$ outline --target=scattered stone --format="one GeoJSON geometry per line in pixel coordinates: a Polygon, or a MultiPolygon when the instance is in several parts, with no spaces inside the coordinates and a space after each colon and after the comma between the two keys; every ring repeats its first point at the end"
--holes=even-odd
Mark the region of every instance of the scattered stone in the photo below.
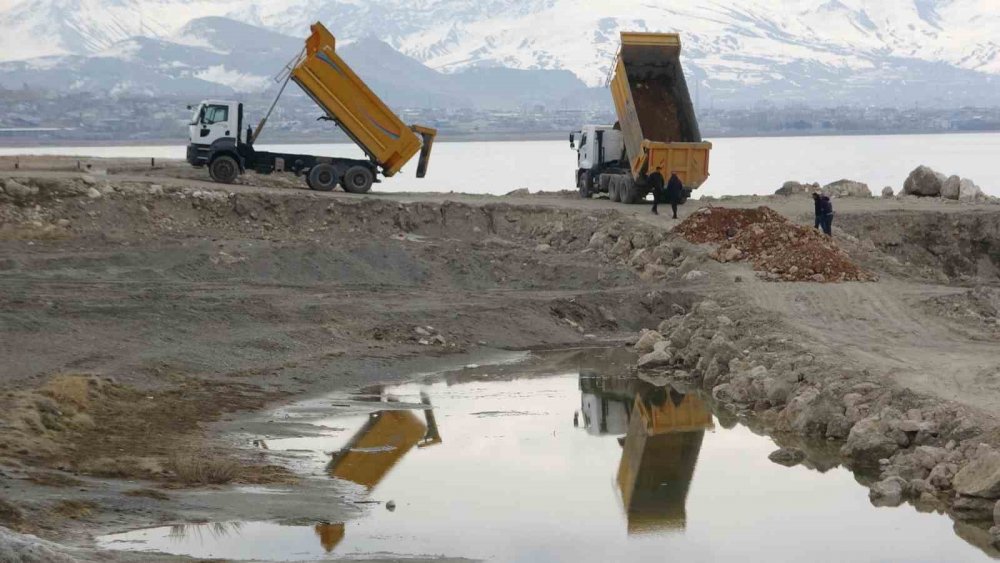
{"type": "Polygon", "coordinates": [[[552,246],[548,244],[540,244],[535,247],[536,252],[548,252],[552,250],[552,246]]]}
{"type": "Polygon", "coordinates": [[[884,506],[893,507],[901,505],[909,485],[907,481],[897,476],[893,476],[879,482],[872,486],[869,495],[870,500],[877,506],[884,506]]]}
{"type": "Polygon", "coordinates": [[[780,465],[788,467],[793,467],[803,462],[806,458],[806,454],[800,450],[793,448],[782,448],[769,455],[769,459],[773,462],[780,465]]]}
{"type": "Polygon", "coordinates": [[[97,189],[92,187],[87,190],[86,194],[89,198],[93,199],[97,199],[101,198],[103,194],[97,189]]]}
{"type": "Polygon", "coordinates": [[[895,196],[894,190],[891,186],[887,186],[883,188],[882,193],[882,197],[885,198],[891,198],[895,196]]]}
{"type": "Polygon", "coordinates": [[[68,219],[62,218],[64,219],[60,219],[56,222],[57,226],[65,228],[70,227],[71,223],[68,219]]]}
{"type": "Polygon", "coordinates": [[[420,336],[427,337],[431,336],[431,332],[424,328],[425,327],[421,327],[417,326],[419,327],[414,328],[414,332],[418,335],[420,336]]]}
{"type": "Polygon", "coordinates": [[[707,276],[705,272],[697,270],[692,270],[683,276],[683,281],[694,281],[699,280],[707,276]]]}
{"type": "Polygon", "coordinates": [[[827,185],[822,188],[822,192],[826,195],[839,198],[858,197],[868,198],[872,197],[872,193],[868,185],[860,182],[844,179],[827,185]]]}
{"type": "Polygon", "coordinates": [[[386,509],[391,512],[395,511],[396,507],[396,503],[392,500],[391,500],[386,503],[386,509]]]}
{"type": "Polygon", "coordinates": [[[865,465],[874,465],[878,460],[889,458],[900,449],[900,444],[890,433],[889,426],[876,416],[872,416],[862,420],[853,426],[846,442],[841,451],[842,455],[857,460],[865,465]]]}
{"type": "Polygon", "coordinates": [[[987,448],[982,448],[978,455],[955,475],[953,482],[953,486],[956,492],[966,496],[990,499],[1000,499],[1000,452],[987,448]]]}
{"type": "Polygon", "coordinates": [[[991,539],[993,547],[1000,549],[1000,524],[991,528],[990,531],[991,539]]]}
{"type": "Polygon", "coordinates": [[[641,336],[635,346],[636,351],[642,354],[648,354],[654,351],[654,345],[664,340],[664,337],[657,331],[644,330],[641,336]]]}
{"type": "Polygon", "coordinates": [[[446,340],[443,336],[439,334],[440,335],[435,335],[431,340],[431,342],[442,346],[448,345],[446,340]]]}
{"type": "Polygon", "coordinates": [[[918,166],[909,176],[904,184],[903,193],[907,195],[913,195],[923,197],[941,197],[942,189],[948,178],[926,166],[918,166]]]}

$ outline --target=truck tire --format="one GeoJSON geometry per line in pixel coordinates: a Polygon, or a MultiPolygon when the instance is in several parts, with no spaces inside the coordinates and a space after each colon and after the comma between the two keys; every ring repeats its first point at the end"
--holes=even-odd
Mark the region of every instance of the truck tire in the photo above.
{"type": "Polygon", "coordinates": [[[240,174],[240,168],[235,158],[228,155],[222,155],[215,158],[209,166],[209,172],[212,179],[216,182],[226,184],[233,184],[240,174]]]}
{"type": "Polygon", "coordinates": [[[623,199],[624,202],[631,205],[640,203],[642,199],[641,189],[633,180],[629,179],[625,183],[626,187],[623,199]]]}
{"type": "Polygon", "coordinates": [[[599,193],[609,193],[609,189],[612,176],[608,174],[603,174],[599,176],[599,193]]]}
{"type": "Polygon", "coordinates": [[[589,171],[584,171],[579,174],[578,181],[578,188],[581,199],[589,199],[591,196],[591,192],[590,188],[591,184],[591,176],[589,171]]]}
{"type": "Polygon", "coordinates": [[[307,183],[314,191],[328,192],[334,190],[338,183],[338,178],[336,170],[331,164],[318,164],[311,169],[307,178],[307,183]]]}
{"type": "Polygon", "coordinates": [[[609,189],[609,197],[610,201],[615,202],[621,202],[621,178],[616,176],[611,178],[609,189]]]}
{"type": "Polygon", "coordinates": [[[343,178],[343,186],[345,190],[350,193],[360,194],[367,193],[371,188],[374,182],[374,175],[371,170],[363,166],[355,166],[347,170],[343,178]]]}

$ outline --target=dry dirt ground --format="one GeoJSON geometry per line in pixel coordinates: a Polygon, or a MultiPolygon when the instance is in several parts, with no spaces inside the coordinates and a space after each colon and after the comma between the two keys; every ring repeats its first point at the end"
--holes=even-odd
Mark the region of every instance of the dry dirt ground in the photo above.
{"type": "MultiPolygon", "coordinates": [[[[158,523],[238,517],[253,504],[237,495],[211,506],[191,501],[191,488],[223,483],[296,483],[295,474],[222,443],[210,423],[305,397],[405,378],[412,373],[484,358],[497,351],[622,341],[705,298],[749,305],[824,358],[863,369],[902,388],[976,409],[987,428],[1000,408],[1000,300],[1000,207],[907,199],[837,199],[836,237],[855,260],[879,275],[877,283],[820,284],[764,282],[745,264],[719,264],[708,257],[711,247],[693,246],[668,233],[678,222],[641,207],[578,199],[574,194],[483,196],[452,194],[322,194],[305,191],[295,179],[248,176],[240,186],[219,186],[181,163],[85,160],[22,157],[16,171],[10,158],[0,163],[0,325],[0,426],[0,525],[86,549],[95,534],[158,523]]],[[[811,223],[811,200],[750,197],[710,203],[730,207],[768,206],[798,222],[811,223]]],[[[310,515],[308,486],[290,499],[299,518],[310,515]]],[[[292,509],[278,506],[264,516],[289,517],[292,509]]],[[[682,218],[706,204],[693,202],[684,208],[682,218]]],[[[110,557],[75,551],[79,559],[110,557]]]]}

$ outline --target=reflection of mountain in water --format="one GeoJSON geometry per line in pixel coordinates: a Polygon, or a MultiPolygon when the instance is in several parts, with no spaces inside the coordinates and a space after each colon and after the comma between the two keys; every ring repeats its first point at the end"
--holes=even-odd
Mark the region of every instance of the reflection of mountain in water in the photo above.
{"type": "Polygon", "coordinates": [[[617,483],[628,518],[628,530],[630,534],[652,533],[669,530],[683,530],[686,525],[686,500],[697,462],[705,431],[714,427],[712,414],[705,403],[696,395],[685,395],[670,387],[659,387],[637,380],[602,378],[581,374],[580,383],[585,424],[589,432],[596,434],[619,434],[622,427],[627,429],[617,475],[617,483]]]}

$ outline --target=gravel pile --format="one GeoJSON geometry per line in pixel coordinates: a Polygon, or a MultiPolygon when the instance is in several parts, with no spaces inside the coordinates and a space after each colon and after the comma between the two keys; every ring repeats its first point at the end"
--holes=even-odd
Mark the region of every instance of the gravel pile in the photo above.
{"type": "Polygon", "coordinates": [[[674,231],[695,244],[714,243],[721,245],[710,256],[721,262],[750,261],[763,278],[775,281],[805,281],[820,282],[875,281],[877,277],[861,268],[831,239],[813,229],[796,225],[770,208],[762,207],[755,209],[705,208],[694,214],[677,227],[674,231]]]}

